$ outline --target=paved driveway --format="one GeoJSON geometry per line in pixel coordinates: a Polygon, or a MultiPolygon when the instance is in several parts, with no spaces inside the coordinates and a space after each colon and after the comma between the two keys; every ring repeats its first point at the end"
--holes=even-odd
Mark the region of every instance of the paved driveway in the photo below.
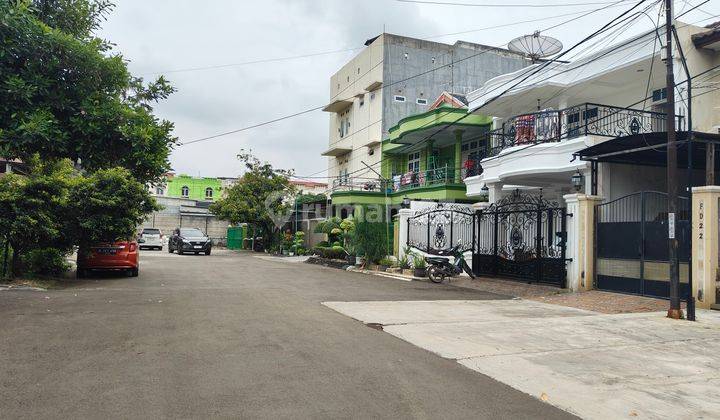
{"type": "Polygon", "coordinates": [[[179,256],[156,251],[142,251],[140,278],[108,277],[85,280],[66,289],[50,291],[0,291],[0,418],[201,418],[214,417],[255,418],[571,418],[567,413],[467,368],[358,322],[320,304],[325,301],[488,300],[505,299],[497,295],[445,286],[395,280],[308,265],[256,258],[250,255],[214,251],[212,256],[179,256]]]}
{"type": "Polygon", "coordinates": [[[665,318],[664,313],[646,313],[606,315],[578,309],[524,300],[466,301],[326,302],[327,306],[363,322],[381,325],[384,331],[476,371],[494,378],[584,418],[599,419],[637,418],[644,419],[667,419],[720,418],[720,311],[698,311],[699,322],[676,321],[665,318]]]}

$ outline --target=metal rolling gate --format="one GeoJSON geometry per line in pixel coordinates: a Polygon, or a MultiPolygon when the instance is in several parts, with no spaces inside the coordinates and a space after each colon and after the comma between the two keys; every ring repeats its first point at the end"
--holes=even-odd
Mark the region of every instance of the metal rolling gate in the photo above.
{"type": "Polygon", "coordinates": [[[472,210],[466,206],[462,206],[451,204],[438,204],[437,207],[424,209],[408,219],[407,240],[408,245],[428,254],[441,255],[447,252],[455,246],[459,246],[460,252],[473,251],[475,240],[476,216],[472,210]]]}
{"type": "Polygon", "coordinates": [[[541,196],[527,195],[517,191],[487,208],[477,213],[477,243],[473,256],[473,270],[478,276],[487,275],[566,287],[566,208],[545,200],[541,196]]]}
{"type": "MultiPolygon", "coordinates": [[[[596,230],[595,259],[596,272],[595,285],[597,289],[648,296],[668,298],[669,292],[668,228],[667,203],[667,194],[653,191],[644,191],[631,194],[597,206],[595,214],[596,230]]],[[[685,296],[688,292],[688,282],[690,246],[689,203],[688,198],[681,198],[676,224],[676,233],[679,243],[680,277],[680,295],[685,296]]]]}

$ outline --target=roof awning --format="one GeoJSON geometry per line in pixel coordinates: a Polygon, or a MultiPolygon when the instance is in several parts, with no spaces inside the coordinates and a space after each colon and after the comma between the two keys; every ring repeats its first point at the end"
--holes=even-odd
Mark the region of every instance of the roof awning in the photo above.
{"type": "Polygon", "coordinates": [[[375,147],[381,144],[381,142],[377,140],[374,140],[369,142],[365,144],[364,143],[364,147],[371,148],[375,147]]]}
{"type": "Polygon", "coordinates": [[[365,87],[365,91],[370,92],[374,91],[380,87],[382,86],[382,82],[378,81],[374,81],[368,85],[369,86],[365,87]]]}
{"type": "Polygon", "coordinates": [[[696,48],[704,48],[716,51],[720,51],[720,28],[717,27],[703,33],[693,34],[691,38],[696,48]]]}
{"type": "Polygon", "coordinates": [[[334,112],[336,113],[344,110],[352,105],[352,101],[347,100],[343,99],[338,99],[325,106],[322,110],[326,112],[334,112]]]}
{"type": "Polygon", "coordinates": [[[323,156],[331,156],[336,157],[344,155],[352,151],[352,149],[348,148],[337,147],[333,147],[320,154],[323,156]]]}
{"type": "MultiPolygon", "coordinates": [[[[579,151],[574,155],[584,161],[590,161],[664,167],[667,161],[667,132],[654,132],[620,137],[600,143],[579,151]]],[[[693,169],[705,169],[705,156],[707,144],[712,142],[720,146],[720,134],[715,134],[700,132],[693,132],[692,149],[693,169]]],[[[688,131],[677,132],[676,138],[678,167],[685,169],[688,165],[688,131]]],[[[720,165],[720,160],[716,160],[716,165],[720,165]]]]}

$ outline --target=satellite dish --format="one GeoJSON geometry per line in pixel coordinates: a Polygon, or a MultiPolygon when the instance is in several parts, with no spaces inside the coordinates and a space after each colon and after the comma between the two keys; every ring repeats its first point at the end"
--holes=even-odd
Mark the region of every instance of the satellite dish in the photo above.
{"type": "Polygon", "coordinates": [[[519,37],[512,40],[508,45],[508,49],[512,51],[526,55],[534,61],[554,55],[561,51],[563,47],[562,43],[557,39],[547,36],[540,35],[540,31],[537,31],[532,34],[519,37]]]}

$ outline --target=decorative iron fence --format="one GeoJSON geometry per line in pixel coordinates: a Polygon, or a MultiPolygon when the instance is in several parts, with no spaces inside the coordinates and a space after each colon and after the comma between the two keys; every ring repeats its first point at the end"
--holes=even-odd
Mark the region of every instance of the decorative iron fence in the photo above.
{"type": "Polygon", "coordinates": [[[441,254],[448,251],[458,245],[461,252],[472,251],[475,243],[475,215],[472,210],[464,206],[450,204],[448,205],[438,204],[438,206],[422,210],[412,217],[408,218],[407,245],[429,254],[441,254]]]}
{"type": "MultiPolygon", "coordinates": [[[[584,135],[593,135],[609,137],[617,137],[636,134],[666,131],[666,114],[657,112],[590,103],[586,103],[560,110],[546,110],[511,117],[504,122],[502,127],[488,133],[488,156],[498,155],[504,149],[515,146],[559,141],[584,135]]],[[[677,126],[679,130],[684,130],[684,116],[677,116],[677,126]]]]}
{"type": "Polygon", "coordinates": [[[477,241],[473,258],[473,269],[476,275],[488,275],[528,281],[540,282],[565,287],[566,281],[566,209],[546,200],[539,196],[527,195],[517,191],[477,214],[477,241]]]}

